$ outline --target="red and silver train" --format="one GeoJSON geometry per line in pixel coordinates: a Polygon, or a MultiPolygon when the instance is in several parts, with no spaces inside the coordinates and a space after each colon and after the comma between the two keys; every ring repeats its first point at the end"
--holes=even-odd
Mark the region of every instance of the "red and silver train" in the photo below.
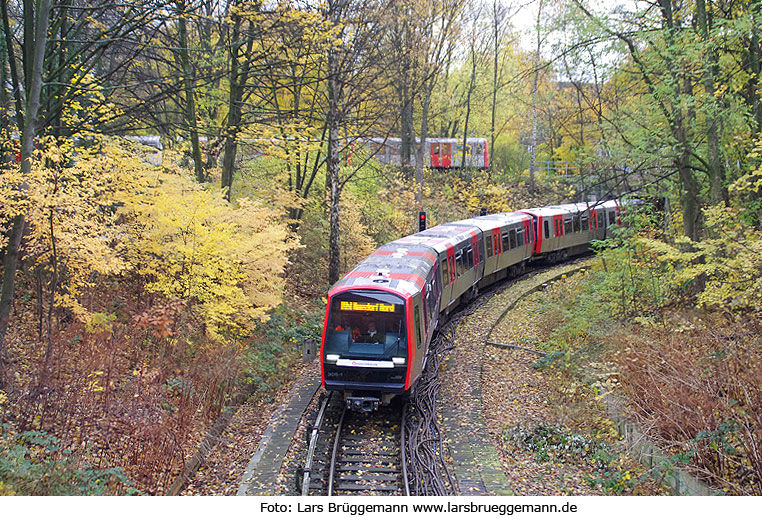
{"type": "MultiPolygon", "coordinates": [[[[445,169],[463,167],[463,140],[454,138],[427,138],[424,147],[424,165],[428,167],[445,169]]],[[[359,141],[368,147],[373,153],[374,158],[381,164],[401,165],[402,142],[400,138],[372,138],[359,141]]],[[[490,157],[486,138],[467,138],[466,143],[465,166],[480,169],[488,169],[490,165],[490,157]]],[[[411,151],[410,165],[415,166],[415,153],[411,151]]],[[[421,141],[417,138],[416,145],[421,141]]]]}
{"type": "Polygon", "coordinates": [[[382,246],[332,286],[328,296],[320,355],[323,386],[328,390],[343,391],[347,406],[355,410],[369,411],[389,402],[394,396],[408,394],[424,368],[427,350],[439,323],[461,303],[472,300],[481,289],[499,280],[520,274],[528,262],[543,259],[551,263],[588,250],[593,239],[605,239],[608,228],[619,222],[622,205],[614,200],[600,203],[559,205],[477,217],[433,227],[382,246]]]}

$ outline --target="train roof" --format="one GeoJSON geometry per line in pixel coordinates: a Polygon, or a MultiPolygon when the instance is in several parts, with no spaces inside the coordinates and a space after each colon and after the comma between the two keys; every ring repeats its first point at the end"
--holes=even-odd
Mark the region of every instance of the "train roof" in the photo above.
{"type": "Polygon", "coordinates": [[[597,202],[588,202],[565,204],[554,205],[536,208],[524,209],[521,211],[540,216],[553,216],[566,213],[578,213],[590,209],[616,208],[617,202],[613,200],[607,200],[609,201],[597,202]]]}
{"type": "Polygon", "coordinates": [[[425,284],[425,279],[436,261],[437,251],[423,242],[417,241],[416,234],[388,243],[378,249],[334,284],[329,295],[348,287],[361,287],[388,291],[405,296],[413,295],[420,291],[425,284]]]}
{"type": "MultiPolygon", "coordinates": [[[[389,145],[397,145],[402,143],[402,139],[397,137],[373,137],[369,138],[358,138],[357,141],[364,142],[372,142],[380,144],[383,143],[389,145]]],[[[459,144],[463,142],[462,138],[436,137],[427,137],[425,142],[450,143],[459,144]]],[[[467,137],[467,143],[484,143],[488,139],[481,137],[467,137]]],[[[415,137],[415,143],[420,143],[420,137],[415,137]]]]}
{"type": "Polygon", "coordinates": [[[583,211],[589,208],[607,208],[616,206],[615,200],[605,202],[591,202],[543,207],[476,217],[439,225],[390,242],[379,248],[334,284],[330,291],[329,296],[341,291],[359,288],[383,290],[406,296],[413,295],[421,291],[425,284],[425,279],[436,262],[438,256],[462,242],[473,239],[480,232],[486,233],[498,227],[515,224],[519,224],[528,219],[528,215],[553,216],[564,213],[570,214],[583,211]]]}

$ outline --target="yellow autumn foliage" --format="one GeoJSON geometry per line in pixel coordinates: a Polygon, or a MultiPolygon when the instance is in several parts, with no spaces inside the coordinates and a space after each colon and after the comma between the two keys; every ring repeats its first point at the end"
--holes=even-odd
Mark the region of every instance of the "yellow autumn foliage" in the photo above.
{"type": "Polygon", "coordinates": [[[696,290],[696,304],[703,306],[728,310],[752,310],[759,311],[762,307],[759,298],[762,294],[762,232],[743,223],[738,210],[720,204],[704,210],[707,236],[695,242],[686,237],[678,238],[675,244],[649,238],[638,238],[637,242],[642,249],[644,257],[652,256],[660,263],[668,284],[679,294],[692,287],[696,290]]]}
{"type": "Polygon", "coordinates": [[[123,256],[123,241],[126,230],[118,209],[126,202],[140,194],[146,178],[154,168],[142,161],[139,152],[119,144],[117,140],[95,140],[87,146],[75,146],[73,142],[48,138],[39,140],[30,174],[22,175],[17,165],[3,170],[0,179],[0,216],[6,219],[22,213],[26,217],[27,227],[24,243],[25,258],[30,269],[42,271],[51,282],[54,272],[57,280],[56,305],[70,310],[87,323],[91,313],[80,301],[83,291],[99,284],[99,276],[123,274],[129,267],[123,256]]]}
{"type": "Polygon", "coordinates": [[[233,206],[224,199],[222,190],[201,186],[182,174],[170,170],[158,175],[152,186],[147,188],[145,200],[133,204],[127,209],[135,215],[135,233],[131,235],[127,258],[138,273],[147,280],[147,290],[167,297],[186,300],[196,311],[206,326],[208,334],[213,337],[227,333],[244,334],[254,321],[267,319],[267,311],[281,302],[284,282],[282,275],[290,251],[298,247],[279,215],[267,207],[247,198],[239,198],[233,206]]]}
{"type": "Polygon", "coordinates": [[[106,283],[137,277],[149,292],[174,300],[183,300],[213,338],[226,333],[244,334],[258,320],[266,319],[268,310],[281,302],[284,281],[282,275],[290,251],[298,246],[277,210],[244,197],[228,204],[220,190],[199,185],[178,167],[169,164],[159,167],[147,163],[144,147],[113,138],[89,137],[76,147],[72,141],[44,140],[38,143],[31,174],[22,175],[17,165],[0,172],[0,216],[6,227],[12,217],[23,213],[28,223],[24,243],[26,267],[41,274],[46,285],[56,285],[56,306],[69,310],[90,328],[109,329],[103,311],[94,310],[92,301],[82,298],[106,283]]]}

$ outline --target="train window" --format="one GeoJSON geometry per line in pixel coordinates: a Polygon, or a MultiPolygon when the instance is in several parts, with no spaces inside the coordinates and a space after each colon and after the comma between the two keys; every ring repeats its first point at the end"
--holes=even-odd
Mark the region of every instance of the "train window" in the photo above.
{"type": "Polygon", "coordinates": [[[445,286],[449,285],[450,279],[448,269],[448,263],[442,262],[440,263],[441,267],[442,275],[442,279],[444,286],[445,286]]]}
{"type": "Polygon", "coordinates": [[[581,229],[582,231],[586,231],[590,229],[590,225],[588,216],[587,215],[583,215],[580,220],[581,220],[581,229]]]}
{"type": "Polygon", "coordinates": [[[427,285],[427,290],[425,306],[425,320],[427,323],[426,331],[428,332],[429,328],[428,324],[434,319],[436,311],[436,303],[435,286],[433,282],[429,282],[427,285]]]}
{"type": "Polygon", "coordinates": [[[581,219],[579,214],[578,214],[574,216],[573,221],[574,232],[576,233],[581,231],[581,219]]]}
{"type": "Polygon", "coordinates": [[[609,214],[609,221],[608,219],[609,225],[613,225],[616,221],[616,216],[615,211],[611,210],[613,211],[609,211],[608,216],[609,214]]]}
{"type": "Polygon", "coordinates": [[[488,239],[486,242],[486,249],[487,257],[489,257],[493,256],[493,247],[492,243],[494,243],[488,239]]]}
{"type": "Polygon", "coordinates": [[[502,234],[502,250],[503,252],[507,251],[511,248],[509,242],[509,233],[507,232],[502,234]]]}
{"type": "Polygon", "coordinates": [[[440,146],[438,143],[434,143],[433,145],[432,143],[432,154],[438,155],[439,153],[440,155],[440,146]]]}
{"type": "Polygon", "coordinates": [[[458,277],[461,277],[464,271],[463,270],[463,252],[459,251],[455,258],[457,274],[458,277]]]}
{"type": "Polygon", "coordinates": [[[544,236],[546,239],[549,238],[549,223],[548,221],[544,221],[544,236]]]}
{"type": "Polygon", "coordinates": [[[573,221],[571,217],[567,217],[569,218],[564,219],[564,234],[569,234],[573,233],[573,221]]]}
{"type": "Polygon", "coordinates": [[[465,264],[465,270],[468,270],[474,266],[473,252],[472,248],[469,247],[465,252],[464,260],[465,264]]]}
{"type": "Polygon", "coordinates": [[[407,357],[406,336],[406,307],[403,299],[386,292],[367,290],[356,290],[338,294],[331,298],[324,344],[325,354],[334,354],[352,359],[375,360],[387,360],[391,357],[407,357]],[[374,339],[367,335],[372,323],[385,341],[374,339]]]}
{"type": "Polygon", "coordinates": [[[516,234],[517,242],[517,246],[521,247],[525,244],[524,239],[524,230],[522,229],[517,229],[516,234]]]}
{"type": "Polygon", "coordinates": [[[421,340],[420,327],[421,323],[420,316],[420,309],[418,305],[415,305],[414,310],[414,328],[416,336],[416,346],[421,347],[421,340]]]}
{"type": "Polygon", "coordinates": [[[495,255],[499,255],[502,251],[502,247],[499,233],[495,232],[493,235],[494,251],[495,255]]]}
{"type": "Polygon", "coordinates": [[[598,227],[599,229],[604,228],[604,212],[598,212],[597,215],[597,219],[598,227]]]}
{"type": "Polygon", "coordinates": [[[509,232],[509,249],[514,249],[516,246],[516,233],[515,229],[511,229],[509,232]]]}

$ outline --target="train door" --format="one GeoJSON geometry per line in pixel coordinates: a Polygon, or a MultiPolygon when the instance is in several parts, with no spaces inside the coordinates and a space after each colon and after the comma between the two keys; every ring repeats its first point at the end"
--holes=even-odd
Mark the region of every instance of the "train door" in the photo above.
{"type": "Polygon", "coordinates": [[[447,168],[451,167],[451,144],[447,143],[441,143],[440,146],[440,156],[441,166],[447,168]]]}
{"type": "Polygon", "coordinates": [[[522,220],[523,236],[523,243],[524,247],[522,251],[523,253],[523,258],[527,258],[531,256],[533,244],[533,238],[532,233],[531,220],[528,218],[522,220]]]}
{"type": "Polygon", "coordinates": [[[441,146],[443,145],[437,142],[432,142],[430,145],[431,162],[431,166],[436,168],[443,167],[441,157],[441,146]]]}
{"type": "Polygon", "coordinates": [[[554,237],[556,238],[556,242],[554,244],[554,249],[560,248],[561,244],[561,239],[565,233],[564,226],[564,222],[563,215],[556,215],[553,217],[554,223],[554,237]]]}
{"type": "Polygon", "coordinates": [[[423,287],[421,294],[423,313],[423,321],[424,339],[428,339],[429,327],[429,311],[430,299],[432,291],[431,284],[430,282],[426,282],[423,287]]]}
{"type": "Polygon", "coordinates": [[[495,258],[495,264],[494,271],[496,272],[501,269],[503,265],[501,262],[500,256],[503,252],[501,235],[501,231],[499,227],[493,229],[491,234],[492,238],[493,246],[493,250],[495,258]]]}
{"type": "Polygon", "coordinates": [[[473,167],[485,167],[484,163],[484,158],[485,142],[481,141],[477,141],[473,146],[473,152],[471,161],[473,167]]]}
{"type": "Polygon", "coordinates": [[[457,295],[455,291],[455,286],[457,279],[457,275],[454,246],[448,245],[447,248],[447,271],[448,275],[449,291],[446,296],[447,300],[443,300],[443,304],[449,305],[449,304],[457,295]]]}

